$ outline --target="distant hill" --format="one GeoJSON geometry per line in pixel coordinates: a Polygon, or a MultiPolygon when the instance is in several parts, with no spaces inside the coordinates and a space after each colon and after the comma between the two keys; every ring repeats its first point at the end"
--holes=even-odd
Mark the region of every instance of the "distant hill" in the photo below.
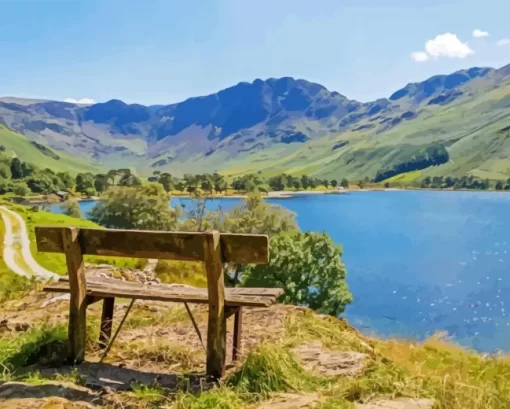
{"type": "Polygon", "coordinates": [[[75,174],[79,172],[98,172],[100,167],[92,164],[81,158],[74,158],[63,152],[57,151],[39,143],[29,141],[25,136],[10,130],[0,124],[0,155],[11,157],[20,157],[25,161],[36,165],[41,168],[49,168],[57,172],[65,171],[75,174]]]}
{"type": "Polygon", "coordinates": [[[434,76],[422,82],[409,84],[387,97],[366,104],[352,100],[319,84],[292,78],[256,80],[251,83],[241,83],[207,96],[191,98],[177,104],[149,106],[130,104],[117,100],[87,106],[53,101],[24,101],[0,99],[0,122],[34,142],[107,168],[133,167],[145,175],[159,169],[175,174],[220,171],[231,175],[259,171],[268,175],[281,172],[302,173],[324,177],[373,178],[378,174],[393,174],[409,168],[406,163],[433,164],[416,173],[417,177],[440,175],[462,176],[468,174],[489,179],[507,179],[510,175],[508,130],[510,126],[510,65],[499,69],[474,67],[447,75],[434,76]],[[448,161],[417,160],[416,156],[429,151],[430,146],[446,148],[448,161]]]}

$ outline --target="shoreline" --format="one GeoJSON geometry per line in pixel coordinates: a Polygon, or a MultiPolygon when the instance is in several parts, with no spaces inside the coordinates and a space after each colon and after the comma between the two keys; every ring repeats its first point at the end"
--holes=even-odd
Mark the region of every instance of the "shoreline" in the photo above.
{"type": "MultiPolygon", "coordinates": [[[[319,191],[315,190],[311,191],[273,191],[263,195],[262,198],[275,199],[291,199],[300,196],[329,195],[338,195],[347,194],[355,192],[385,192],[408,191],[426,191],[449,192],[495,193],[510,193],[509,191],[503,190],[488,190],[466,189],[445,189],[423,188],[381,188],[349,189],[330,190],[323,190],[319,191]]],[[[207,196],[207,199],[244,199],[249,195],[245,194],[229,194],[227,195],[215,195],[207,196]]],[[[79,202],[95,202],[101,200],[101,198],[97,196],[92,197],[74,198],[79,202]]],[[[186,194],[170,194],[170,199],[190,199],[192,195],[186,194]]],[[[38,201],[30,202],[29,205],[37,205],[62,203],[64,202],[38,201]]]]}

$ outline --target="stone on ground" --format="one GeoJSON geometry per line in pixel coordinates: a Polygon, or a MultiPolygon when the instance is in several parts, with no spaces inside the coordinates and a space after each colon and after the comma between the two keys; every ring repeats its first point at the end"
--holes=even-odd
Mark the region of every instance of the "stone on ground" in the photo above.
{"type": "Polygon", "coordinates": [[[356,409],[430,409],[434,406],[434,401],[430,399],[419,399],[402,398],[394,400],[379,400],[372,402],[362,404],[358,403],[356,405],[356,409]]]}
{"type": "Polygon", "coordinates": [[[347,352],[333,351],[326,348],[318,341],[313,343],[300,345],[292,350],[299,362],[308,370],[324,376],[334,376],[338,375],[355,376],[361,373],[365,367],[367,359],[366,354],[355,352],[347,352]]]}

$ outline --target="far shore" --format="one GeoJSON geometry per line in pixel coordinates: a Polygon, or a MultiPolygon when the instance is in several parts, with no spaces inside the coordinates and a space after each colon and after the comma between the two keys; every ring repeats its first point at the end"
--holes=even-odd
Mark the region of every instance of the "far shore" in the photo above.
{"type": "MultiPolygon", "coordinates": [[[[356,192],[381,192],[404,191],[433,191],[456,192],[481,192],[504,193],[508,193],[508,191],[468,189],[455,189],[417,188],[410,187],[404,188],[388,188],[368,187],[363,189],[357,188],[340,188],[333,190],[318,190],[284,191],[272,191],[263,195],[264,198],[289,199],[299,196],[316,195],[333,195],[346,194],[356,192]]],[[[247,197],[247,194],[235,193],[233,194],[219,195],[215,194],[202,197],[204,198],[211,199],[243,199],[247,197]]],[[[54,204],[59,203],[49,200],[43,200],[33,197],[26,198],[30,205],[54,204]]],[[[182,192],[176,193],[170,193],[170,198],[179,198],[188,199],[192,197],[190,194],[182,192]]],[[[97,196],[88,197],[73,198],[81,202],[92,202],[102,200],[97,196]]]]}

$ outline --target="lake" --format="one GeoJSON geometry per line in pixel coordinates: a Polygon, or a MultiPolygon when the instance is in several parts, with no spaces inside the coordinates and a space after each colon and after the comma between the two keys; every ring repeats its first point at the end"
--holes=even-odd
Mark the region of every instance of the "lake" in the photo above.
{"type": "MultiPolygon", "coordinates": [[[[288,199],[268,199],[268,202],[286,207],[296,213],[299,226],[304,231],[327,231],[335,241],[343,245],[349,285],[356,301],[348,307],[345,315],[354,326],[366,333],[381,336],[393,336],[423,339],[437,331],[447,332],[458,343],[483,351],[510,350],[510,319],[506,309],[510,307],[510,276],[508,267],[510,246],[510,194],[481,192],[401,191],[362,191],[336,195],[303,195],[288,199]]],[[[226,210],[239,203],[239,199],[214,199],[207,204],[212,209],[221,205],[226,210]]],[[[93,202],[82,202],[82,209],[86,212],[94,206],[93,202]]],[[[172,203],[187,203],[187,199],[173,199],[172,203]]],[[[58,205],[51,209],[59,213],[58,205]]]]}

